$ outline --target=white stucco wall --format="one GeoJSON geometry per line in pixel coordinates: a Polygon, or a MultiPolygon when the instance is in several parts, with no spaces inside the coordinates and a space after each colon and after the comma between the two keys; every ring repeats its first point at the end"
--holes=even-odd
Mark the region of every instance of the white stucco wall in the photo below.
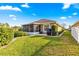
{"type": "Polygon", "coordinates": [[[74,39],[79,43],[79,27],[72,27],[71,29],[71,33],[74,39]]]}
{"type": "Polygon", "coordinates": [[[62,27],[59,27],[58,25],[58,32],[61,31],[62,31],[62,27]]]}

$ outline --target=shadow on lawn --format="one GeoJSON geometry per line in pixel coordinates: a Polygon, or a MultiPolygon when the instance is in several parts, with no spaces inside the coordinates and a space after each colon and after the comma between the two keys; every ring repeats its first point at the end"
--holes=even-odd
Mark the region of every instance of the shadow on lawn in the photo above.
{"type": "MultiPolygon", "coordinates": [[[[36,51],[35,50],[35,54],[34,52],[31,56],[36,56],[38,52],[39,52],[48,45],[54,40],[56,39],[52,37],[50,37],[46,36],[48,37],[44,36],[34,36],[31,38],[38,37],[43,37],[43,39],[49,40],[49,42],[36,51]]],[[[58,40],[57,38],[56,40],[58,40]]]]}
{"type": "Polygon", "coordinates": [[[36,51],[35,52],[35,53],[30,56],[37,56],[35,55],[39,52],[50,43],[53,41],[50,40],[49,42],[36,51]]]}
{"type": "Polygon", "coordinates": [[[35,38],[44,37],[46,36],[37,35],[33,35],[35,36],[30,36],[30,38],[35,38]]]}

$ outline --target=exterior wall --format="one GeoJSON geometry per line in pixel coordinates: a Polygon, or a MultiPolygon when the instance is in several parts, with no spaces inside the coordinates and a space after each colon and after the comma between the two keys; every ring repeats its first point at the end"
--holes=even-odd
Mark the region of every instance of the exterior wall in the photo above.
{"type": "Polygon", "coordinates": [[[58,25],[58,32],[62,31],[62,27],[59,27],[58,25]]]}
{"type": "Polygon", "coordinates": [[[72,27],[71,30],[71,34],[75,40],[79,43],[79,27],[72,27]]]}
{"type": "Polygon", "coordinates": [[[55,26],[58,27],[54,29],[59,32],[63,30],[63,28],[56,24],[52,24],[51,26],[55,26]]]}
{"type": "Polygon", "coordinates": [[[62,31],[62,27],[59,26],[55,23],[49,23],[47,24],[36,24],[24,25],[23,27],[24,31],[31,32],[39,32],[39,30],[45,33],[46,33],[46,32],[48,28],[52,28],[53,25],[57,27],[56,30],[56,31],[60,32],[58,31],[62,31]],[[39,25],[40,25],[40,26],[39,27],[39,25]]]}

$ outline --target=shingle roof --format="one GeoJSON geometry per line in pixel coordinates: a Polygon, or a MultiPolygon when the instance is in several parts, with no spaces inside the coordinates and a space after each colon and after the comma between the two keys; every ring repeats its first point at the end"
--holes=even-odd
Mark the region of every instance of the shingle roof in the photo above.
{"type": "Polygon", "coordinates": [[[55,23],[59,26],[63,28],[61,25],[60,25],[55,21],[47,19],[40,19],[40,20],[32,22],[32,23],[21,25],[24,26],[31,24],[39,24],[50,23],[55,23]]]}
{"type": "Polygon", "coordinates": [[[33,23],[55,23],[55,21],[47,19],[40,19],[40,20],[32,22],[33,23]]]}
{"type": "Polygon", "coordinates": [[[49,23],[55,23],[57,22],[52,20],[46,19],[42,19],[35,21],[28,24],[23,24],[25,25],[34,24],[38,24],[49,23]]]}

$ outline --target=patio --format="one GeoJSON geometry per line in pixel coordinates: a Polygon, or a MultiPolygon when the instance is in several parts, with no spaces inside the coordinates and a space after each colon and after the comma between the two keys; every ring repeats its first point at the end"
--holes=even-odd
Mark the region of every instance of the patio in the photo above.
{"type": "Polygon", "coordinates": [[[47,34],[41,34],[38,32],[28,32],[27,31],[28,35],[32,36],[37,35],[42,35],[40,36],[44,35],[42,36],[47,36],[47,34]]]}

